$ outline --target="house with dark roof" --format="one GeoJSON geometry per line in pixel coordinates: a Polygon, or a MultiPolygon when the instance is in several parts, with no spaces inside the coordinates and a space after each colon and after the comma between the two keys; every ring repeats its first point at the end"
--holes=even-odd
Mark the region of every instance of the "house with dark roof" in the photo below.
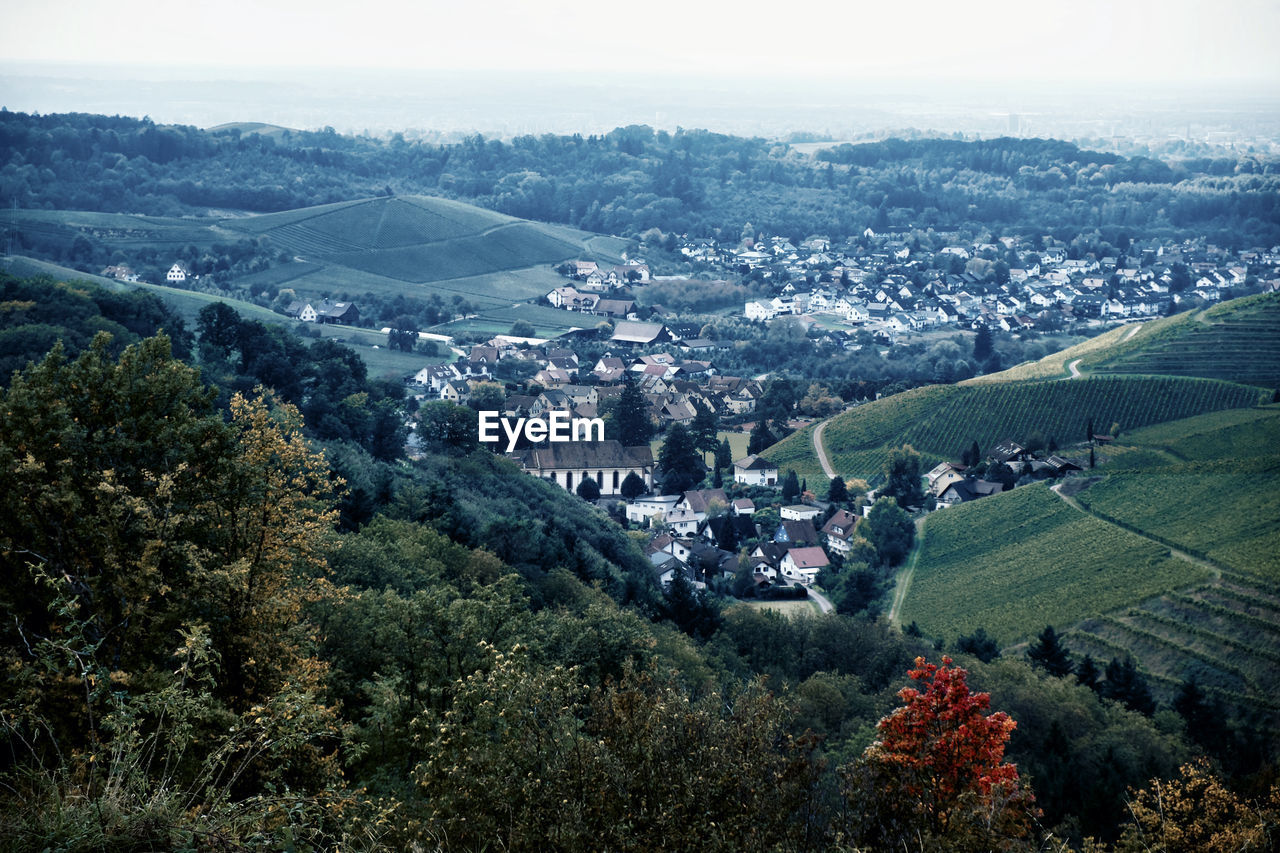
{"type": "Polygon", "coordinates": [[[734,462],[734,482],[749,485],[755,485],[774,486],[778,484],[779,468],[775,465],[757,454],[753,454],[734,462]]]}
{"type": "Polygon", "coordinates": [[[851,544],[857,524],[857,517],[846,509],[837,511],[824,525],[821,532],[824,536],[827,547],[842,557],[847,555],[851,549],[851,544]]]}
{"type": "Polygon", "coordinates": [[[796,546],[815,545],[819,542],[818,532],[811,521],[782,520],[776,529],[773,538],[774,542],[796,546]]]}
{"type": "Polygon", "coordinates": [[[549,481],[572,493],[586,476],[594,479],[603,497],[611,497],[620,494],[621,483],[633,472],[643,481],[647,489],[652,490],[654,461],[650,446],[625,447],[615,439],[593,442],[575,441],[533,446],[510,455],[525,472],[549,481]]]}

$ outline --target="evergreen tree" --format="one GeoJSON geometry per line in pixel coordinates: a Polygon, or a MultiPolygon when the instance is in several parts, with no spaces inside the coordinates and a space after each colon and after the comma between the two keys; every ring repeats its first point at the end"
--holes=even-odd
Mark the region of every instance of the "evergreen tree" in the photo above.
{"type": "Polygon", "coordinates": [[[838,503],[848,501],[848,496],[847,487],[844,479],[839,476],[833,476],[830,482],[828,493],[828,500],[833,503],[838,503]]]}
{"type": "Polygon", "coordinates": [[[720,525],[716,535],[716,546],[722,550],[730,552],[735,552],[738,544],[736,531],[734,523],[734,519],[732,515],[726,515],[719,519],[720,525]]]}
{"type": "Polygon", "coordinates": [[[978,627],[972,634],[960,637],[956,642],[956,649],[961,652],[972,654],[984,663],[989,663],[1000,656],[999,647],[995,639],[989,636],[982,627],[978,627]]]}
{"type": "Polygon", "coordinates": [[[692,488],[703,479],[703,462],[695,447],[693,437],[682,423],[673,423],[668,429],[659,457],[659,466],[662,471],[664,493],[676,494],[692,488]]]}
{"type": "Polygon", "coordinates": [[[589,476],[584,476],[576,489],[578,496],[589,502],[593,502],[599,499],[601,493],[598,485],[594,479],[589,476]]]}
{"type": "Polygon", "coordinates": [[[984,323],[978,327],[974,341],[973,358],[976,363],[984,363],[988,361],[994,353],[993,345],[993,339],[991,331],[984,323]]]}
{"type": "Polygon", "coordinates": [[[766,419],[762,417],[757,422],[751,432],[748,444],[748,454],[758,454],[778,441],[769,430],[766,419]]]}
{"type": "Polygon", "coordinates": [[[1045,670],[1055,677],[1062,677],[1071,673],[1074,668],[1069,654],[1061,642],[1053,626],[1049,625],[1041,633],[1036,642],[1032,643],[1029,649],[1028,654],[1033,666],[1037,666],[1045,670]]]}
{"type": "Polygon", "coordinates": [[[718,431],[718,419],[711,408],[702,406],[693,402],[696,413],[690,427],[696,448],[703,453],[714,453],[717,449],[719,444],[718,431]]]}
{"type": "Polygon", "coordinates": [[[630,501],[645,493],[647,490],[644,480],[633,471],[629,473],[620,486],[620,492],[624,498],[630,501]]]}
{"type": "Polygon", "coordinates": [[[722,439],[717,446],[715,454],[715,467],[726,469],[733,464],[732,453],[731,447],[727,439],[722,439]]]}
{"type": "Polygon", "coordinates": [[[910,550],[914,539],[915,528],[910,516],[900,508],[893,498],[887,497],[877,500],[867,517],[867,524],[870,540],[876,551],[879,560],[883,565],[892,566],[900,564],[910,550]]]}
{"type": "Polygon", "coordinates": [[[1100,694],[1104,697],[1120,702],[1130,709],[1149,716],[1155,712],[1155,703],[1145,679],[1138,671],[1132,656],[1126,655],[1124,659],[1113,658],[1106,668],[1106,679],[1101,687],[1100,694]]]}
{"type": "Polygon", "coordinates": [[[800,486],[798,478],[794,470],[789,469],[783,479],[781,493],[784,503],[791,503],[800,493],[800,486]]]}
{"type": "Polygon", "coordinates": [[[1077,683],[1095,690],[1098,690],[1099,679],[1100,673],[1094,660],[1091,655],[1087,654],[1076,667],[1076,677],[1077,683]]]}
{"type": "Polygon", "coordinates": [[[653,434],[653,428],[648,416],[647,407],[643,394],[634,379],[630,371],[624,373],[623,386],[615,413],[618,440],[624,447],[641,446],[648,444],[653,434]]]}

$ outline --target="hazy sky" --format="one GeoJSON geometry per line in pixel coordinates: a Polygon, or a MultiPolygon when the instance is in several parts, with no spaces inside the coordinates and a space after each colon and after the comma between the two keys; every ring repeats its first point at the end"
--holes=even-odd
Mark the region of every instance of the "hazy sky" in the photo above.
{"type": "Polygon", "coordinates": [[[900,0],[791,3],[750,0],[453,0],[363,0],[231,0],[162,3],[146,0],[0,0],[0,57],[9,62],[107,62],[211,66],[298,66],[699,73],[877,78],[982,78],[1132,82],[1250,82],[1280,89],[1280,2],[1273,0],[900,0]]]}

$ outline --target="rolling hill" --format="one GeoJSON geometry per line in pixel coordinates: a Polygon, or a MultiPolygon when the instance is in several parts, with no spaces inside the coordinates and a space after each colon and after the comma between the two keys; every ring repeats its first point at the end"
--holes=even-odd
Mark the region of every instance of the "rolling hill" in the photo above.
{"type": "MultiPolygon", "coordinates": [[[[462,297],[480,314],[541,296],[564,281],[551,267],[562,261],[582,257],[617,263],[627,242],[566,227],[522,220],[456,201],[425,197],[381,197],[246,217],[173,218],[73,211],[20,210],[11,214],[25,241],[34,248],[67,256],[78,237],[110,250],[119,249],[129,258],[138,252],[152,252],[163,260],[191,245],[202,251],[216,244],[260,237],[278,254],[292,255],[293,261],[235,279],[228,286],[246,290],[252,285],[292,288],[301,298],[322,298],[344,294],[357,301],[362,294],[426,296],[435,293],[446,301],[462,297]]],[[[539,326],[552,333],[563,331],[544,316],[539,326]]]]}
{"type": "Polygon", "coordinates": [[[1273,389],[1280,387],[1280,309],[1280,293],[1267,293],[1231,300],[1207,309],[1115,328],[1100,336],[1040,360],[969,380],[962,384],[986,384],[1020,380],[1068,377],[1071,363],[1083,374],[1106,375],[1176,375],[1228,380],[1273,389]]]}
{"type": "MultiPolygon", "coordinates": [[[[1212,411],[1249,407],[1259,404],[1264,393],[1256,387],[1222,381],[1176,377],[1099,377],[1068,381],[988,383],[968,386],[927,386],[865,404],[832,418],[824,432],[824,446],[838,474],[871,480],[879,473],[891,448],[910,443],[930,467],[938,461],[955,459],[975,440],[984,452],[1003,439],[1025,440],[1033,431],[1064,446],[1085,440],[1088,422],[1092,419],[1096,431],[1128,430],[1212,411]]],[[[803,477],[824,478],[813,447],[810,427],[765,450],[764,455],[784,469],[793,468],[803,477]]]]}
{"type": "Polygon", "coordinates": [[[455,201],[422,197],[383,197],[223,221],[219,226],[266,239],[294,255],[296,263],[285,269],[288,285],[300,294],[326,294],[339,287],[354,296],[360,292],[459,295],[483,310],[510,306],[515,302],[535,298],[563,281],[550,268],[556,263],[581,256],[616,258],[626,243],[569,228],[525,221],[455,201]]]}
{"type": "Polygon", "coordinates": [[[1056,492],[1038,484],[928,516],[900,616],[930,634],[950,638],[982,626],[1007,646],[1027,641],[1049,623],[1066,632],[1071,649],[1103,660],[1131,653],[1165,699],[1179,683],[1191,677],[1224,700],[1275,711],[1280,681],[1280,503],[1280,405],[1220,411],[1135,430],[1107,451],[1112,459],[1089,476],[1067,481],[1056,492]]]}

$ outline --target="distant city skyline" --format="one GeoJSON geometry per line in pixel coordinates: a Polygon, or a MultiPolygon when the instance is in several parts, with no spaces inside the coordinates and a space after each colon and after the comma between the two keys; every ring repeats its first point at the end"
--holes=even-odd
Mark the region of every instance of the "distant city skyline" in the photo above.
{"type": "Polygon", "coordinates": [[[0,55],[9,63],[112,63],[225,69],[282,67],[367,68],[476,71],[616,72],[901,80],[1012,79],[1050,84],[1108,82],[1128,85],[1233,83],[1280,87],[1280,5],[1272,0],[1109,0],[987,0],[965,3],[924,0],[908,3],[822,2],[792,5],[743,0],[736,3],[660,0],[628,5],[570,0],[495,0],[474,4],[428,0],[374,0],[358,4],[325,0],[225,0],[216,4],[163,4],[150,0],[53,0],[21,4],[8,0],[0,37],[0,55]]]}

